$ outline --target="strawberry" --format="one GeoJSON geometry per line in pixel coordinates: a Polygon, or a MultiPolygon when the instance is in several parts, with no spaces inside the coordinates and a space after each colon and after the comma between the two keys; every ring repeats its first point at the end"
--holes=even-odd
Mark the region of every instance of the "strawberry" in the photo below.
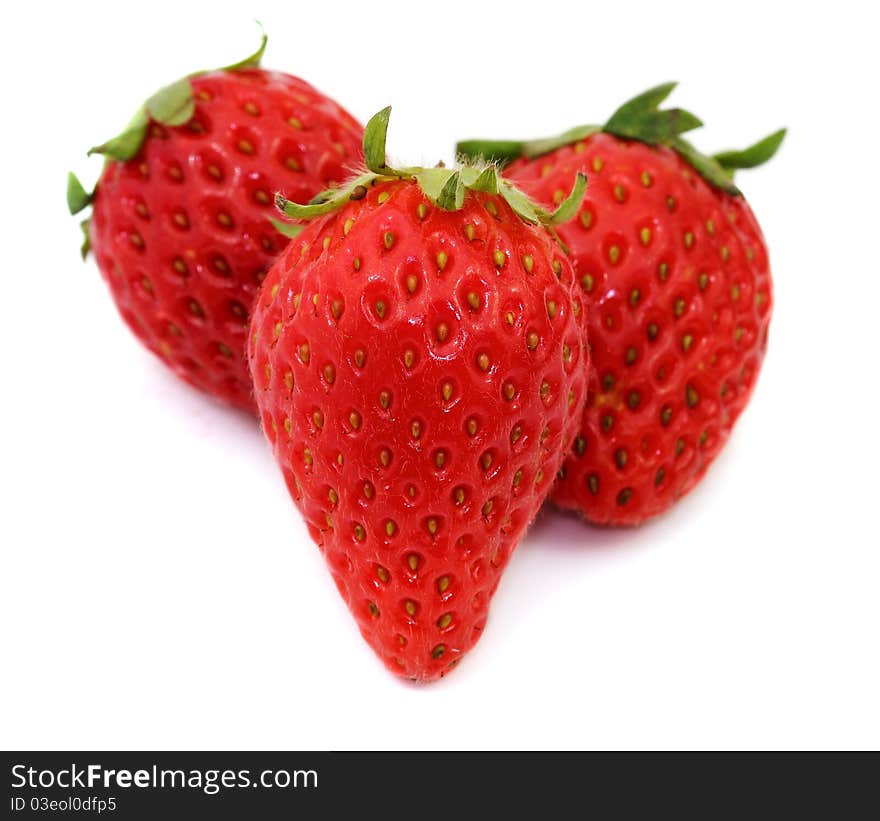
{"type": "Polygon", "coordinates": [[[72,174],[68,181],[68,203],[73,214],[92,204],[92,217],[83,224],[86,237],[83,254],[91,248],[122,317],[140,341],[188,383],[243,408],[254,409],[245,353],[246,329],[253,298],[266,271],[289,240],[274,223],[273,196],[278,189],[304,200],[347,175],[346,167],[360,161],[361,126],[336,103],[296,77],[258,68],[266,42],[265,35],[257,53],[226,69],[192,75],[165,88],[148,100],[121,135],[89,151],[107,158],[96,189],[90,195],[72,174]]]}
{"type": "Polygon", "coordinates": [[[579,176],[574,190],[553,216],[536,208],[508,182],[499,180],[493,168],[393,169],[384,161],[388,108],[368,123],[363,141],[368,172],[303,207],[278,199],[288,216],[313,219],[270,270],[253,312],[249,356],[262,423],[290,490],[367,642],[393,672],[419,681],[441,677],[475,644],[485,625],[489,603],[513,549],[541,505],[577,427],[586,390],[580,304],[570,263],[540,222],[553,224],[573,215],[586,180],[579,176]]]}
{"type": "Polygon", "coordinates": [[[768,254],[760,228],[732,178],[734,169],[754,166],[772,157],[785,133],[781,130],[746,150],[705,157],[679,135],[702,124],[689,111],[657,109],[675,85],[671,83],[651,90],[623,105],[604,126],[585,126],[553,139],[523,143],[472,141],[458,145],[461,152],[514,160],[504,174],[541,203],[557,201],[565,180],[578,171],[589,173],[589,190],[576,219],[558,230],[571,252],[580,284],[591,305],[589,327],[592,367],[582,425],[552,498],[561,507],[574,509],[594,523],[635,524],[663,511],[696,485],[720,450],[751,394],[765,351],[772,299],[768,254]]]}

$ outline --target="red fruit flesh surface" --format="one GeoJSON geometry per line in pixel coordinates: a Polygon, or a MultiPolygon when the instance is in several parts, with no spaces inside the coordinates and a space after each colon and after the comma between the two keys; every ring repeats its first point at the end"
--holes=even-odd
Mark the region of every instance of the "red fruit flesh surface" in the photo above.
{"type": "Polygon", "coordinates": [[[288,241],[269,221],[276,216],[273,199],[277,190],[297,201],[307,201],[330,183],[346,179],[349,167],[359,164],[362,127],[339,106],[298,78],[256,68],[205,74],[192,78],[196,112],[188,124],[173,128],[152,124],[139,155],[129,162],[108,161],[97,186],[89,235],[97,263],[123,318],[142,343],[189,383],[243,409],[254,409],[245,352],[247,323],[255,294],[264,275],[288,241]]]}
{"type": "Polygon", "coordinates": [[[586,390],[581,306],[569,261],[545,231],[524,224],[499,197],[469,193],[461,211],[448,212],[431,204],[413,181],[378,184],[364,198],[310,224],[270,270],[254,310],[249,355],[262,423],[295,500],[367,642],[393,673],[423,681],[443,676],[478,639],[486,621],[489,603],[513,548],[540,507],[576,431],[586,390]]]}
{"type": "Polygon", "coordinates": [[[535,199],[549,204],[558,199],[577,170],[588,173],[588,191],[577,218],[557,229],[572,253],[577,278],[589,303],[588,329],[592,366],[582,427],[552,497],[559,506],[579,511],[590,521],[605,524],[635,524],[662,512],[695,486],[718,453],[749,398],[764,356],[771,313],[772,289],[767,250],[759,227],[745,200],[714,188],[672,150],[601,134],[534,160],[517,160],[505,174],[535,199]]]}

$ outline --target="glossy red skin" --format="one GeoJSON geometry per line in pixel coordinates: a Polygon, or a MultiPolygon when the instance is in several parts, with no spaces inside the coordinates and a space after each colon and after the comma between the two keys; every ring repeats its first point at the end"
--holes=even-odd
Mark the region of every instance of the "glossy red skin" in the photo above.
{"type": "Polygon", "coordinates": [[[745,200],[713,188],[673,151],[600,134],[532,161],[518,160],[505,173],[535,199],[550,203],[568,189],[570,179],[580,169],[588,174],[588,191],[578,217],[558,229],[572,253],[576,272],[590,306],[588,322],[592,364],[582,429],[552,497],[560,507],[574,509],[596,524],[632,525],[662,512],[696,485],[720,450],[748,400],[764,356],[771,313],[772,287],[767,251],[760,228],[745,200]],[[641,229],[650,229],[649,243],[642,244],[641,229]],[[621,249],[616,264],[611,260],[611,247],[621,249]],[[635,349],[636,362],[627,365],[628,350],[635,349]],[[650,323],[657,323],[656,338],[649,340],[650,323]],[[634,390],[639,400],[634,410],[628,402],[634,390]],[[673,416],[664,425],[662,414],[669,407],[673,416]],[[591,215],[588,228],[581,217],[584,211],[591,215]],[[689,248],[685,238],[689,231],[694,236],[689,248]],[[668,265],[665,279],[659,266],[668,265]]]}
{"type": "Polygon", "coordinates": [[[344,180],[361,158],[362,127],[336,103],[294,76],[258,69],[213,72],[191,79],[197,107],[193,118],[183,127],[167,128],[153,124],[138,157],[128,162],[108,162],[98,183],[89,235],[97,263],[122,317],[141,342],[187,382],[234,405],[253,411],[254,407],[245,351],[247,320],[260,281],[288,241],[269,221],[276,216],[272,197],[279,190],[294,201],[307,201],[330,183],[344,180]],[[301,170],[292,170],[284,162],[293,156],[301,170]]]}
{"type": "Polygon", "coordinates": [[[413,181],[379,184],[365,198],[311,224],[270,270],[255,308],[249,354],[261,419],[289,488],[367,642],[394,674],[425,681],[444,675],[478,640],[486,621],[489,603],[513,548],[541,506],[577,427],[586,391],[581,305],[568,260],[546,232],[523,223],[500,198],[469,194],[462,210],[448,213],[430,204],[413,181]],[[500,270],[492,260],[496,249],[506,254],[500,270]],[[438,324],[449,326],[445,342],[438,341],[438,324]],[[533,351],[526,342],[533,331],[540,337],[533,351]],[[526,254],[534,259],[530,274],[522,261],[526,254]],[[516,391],[510,400],[504,394],[508,380],[516,391]],[[437,264],[440,251],[448,255],[442,271],[437,264]],[[479,308],[472,308],[467,295],[479,296],[479,308]],[[468,419],[476,419],[478,428],[469,436],[468,419]],[[545,379],[551,391],[542,400],[541,387],[545,379]],[[487,452],[493,457],[487,469],[480,460],[487,452]],[[462,503],[456,504],[458,487],[465,491],[462,503]],[[437,453],[442,450],[446,460],[438,468],[437,453]],[[381,401],[381,391],[388,391],[387,409],[381,401]]]}

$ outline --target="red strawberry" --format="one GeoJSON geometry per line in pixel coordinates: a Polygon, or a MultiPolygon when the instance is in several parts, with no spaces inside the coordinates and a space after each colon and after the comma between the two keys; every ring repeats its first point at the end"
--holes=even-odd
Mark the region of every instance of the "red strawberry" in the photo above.
{"type": "Polygon", "coordinates": [[[90,245],[123,319],[142,342],[188,383],[244,408],[253,409],[252,390],[245,357],[246,328],[252,302],[263,275],[289,240],[274,224],[273,196],[278,189],[297,199],[306,199],[347,175],[346,168],[360,162],[361,126],[338,105],[298,78],[257,68],[265,43],[265,36],[258,52],[247,60],[223,70],[193,75],[167,87],[150,99],[120,136],[91,151],[108,158],[95,191],[89,195],[71,174],[67,195],[72,214],[92,203],[94,212],[85,225],[84,255],[90,245]]]}
{"type": "Polygon", "coordinates": [[[647,92],[622,106],[604,127],[584,126],[555,139],[523,143],[467,142],[458,147],[464,153],[516,158],[504,174],[541,203],[557,201],[565,181],[578,171],[589,173],[589,190],[576,219],[558,230],[573,255],[578,279],[591,304],[589,326],[592,368],[582,427],[554,493],[553,501],[598,523],[635,524],[661,512],[694,487],[721,448],[749,398],[764,355],[773,296],[767,252],[759,226],[731,178],[733,169],[757,165],[771,157],[785,134],[781,130],[747,150],[705,157],[679,136],[701,122],[682,110],[661,111],[657,108],[675,85],[670,83],[647,92]]]}
{"type": "Polygon", "coordinates": [[[385,164],[386,108],[367,125],[364,146],[369,172],[307,207],[279,202],[292,217],[316,217],[270,270],[253,314],[249,355],[262,422],[288,486],[366,640],[392,672],[423,681],[442,676],[480,638],[492,595],[512,550],[541,505],[577,427],[586,388],[580,306],[569,261],[547,232],[532,222],[557,221],[574,213],[584,180],[553,217],[537,210],[509,182],[499,181],[494,169],[392,169],[385,164]]]}

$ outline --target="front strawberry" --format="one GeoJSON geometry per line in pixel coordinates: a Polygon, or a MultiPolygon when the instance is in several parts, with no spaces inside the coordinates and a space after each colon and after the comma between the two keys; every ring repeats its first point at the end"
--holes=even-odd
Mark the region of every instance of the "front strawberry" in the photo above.
{"type": "Polygon", "coordinates": [[[463,153],[515,159],[504,173],[538,201],[550,203],[558,199],[565,180],[578,171],[589,173],[590,188],[576,218],[559,230],[573,257],[579,283],[590,305],[589,322],[592,368],[582,427],[554,492],[553,501],[600,524],[636,524],[661,512],[694,487],[721,448],[749,398],[764,356],[773,300],[767,251],[759,226],[732,179],[732,170],[758,165],[771,157],[785,135],[781,130],[747,150],[705,157],[679,136],[701,124],[695,116],[679,109],[657,110],[673,83],[651,90],[623,105],[604,126],[583,126],[556,138],[523,143],[471,141],[458,146],[463,153]]]}
{"type": "Polygon", "coordinates": [[[385,162],[386,109],[368,123],[363,144],[370,172],[304,207],[281,201],[292,217],[315,217],[271,269],[255,307],[249,356],[262,422],[291,492],[365,638],[392,672],[422,681],[441,677],[477,641],[485,625],[489,602],[513,549],[545,498],[578,424],[586,389],[581,320],[584,312],[574,288],[571,266],[548,232],[532,222],[558,221],[573,214],[583,190],[584,178],[553,217],[535,209],[523,195],[495,176],[495,169],[391,169],[385,162]]]}
{"type": "Polygon", "coordinates": [[[90,247],[123,319],[142,343],[188,383],[245,409],[254,409],[245,353],[246,329],[253,299],[264,275],[289,240],[274,221],[273,195],[280,190],[297,199],[307,199],[330,184],[341,181],[360,160],[361,126],[338,105],[298,78],[258,68],[266,38],[256,54],[226,69],[193,75],[161,90],[145,104],[122,134],[89,152],[104,154],[106,162],[98,184],[90,195],[71,174],[68,185],[68,201],[73,214],[92,204],[92,217],[84,222],[86,252],[90,247]]]}

